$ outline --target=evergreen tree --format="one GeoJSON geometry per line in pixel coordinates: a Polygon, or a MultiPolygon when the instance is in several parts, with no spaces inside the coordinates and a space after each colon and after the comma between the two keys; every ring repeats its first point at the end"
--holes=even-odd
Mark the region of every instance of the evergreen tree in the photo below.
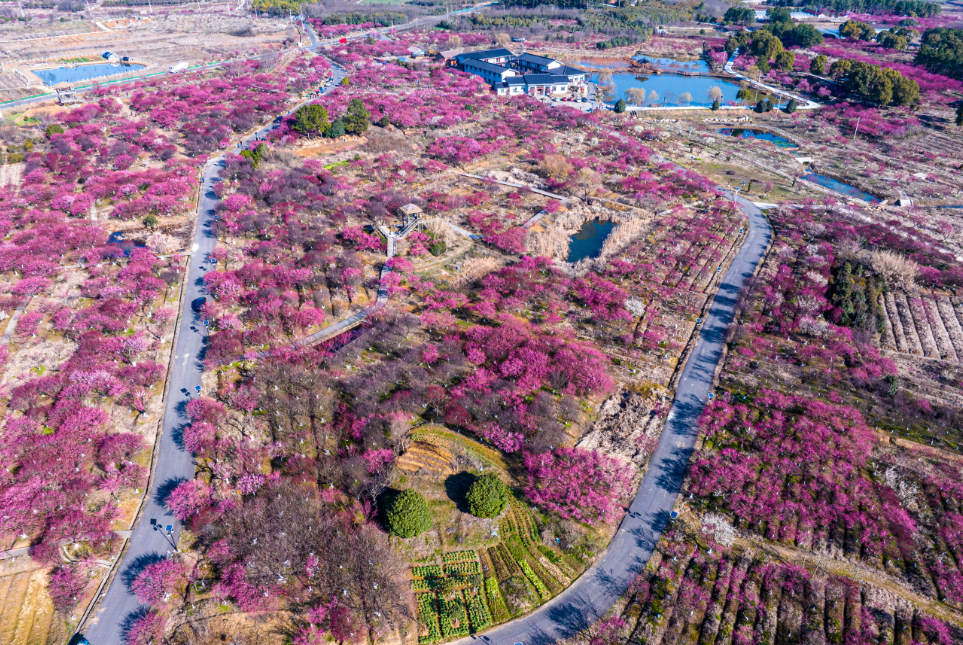
{"type": "Polygon", "coordinates": [[[492,518],[497,516],[503,511],[509,500],[509,494],[506,485],[493,473],[487,473],[477,478],[471,485],[466,497],[470,513],[478,517],[487,518],[492,518]]]}
{"type": "Polygon", "coordinates": [[[614,112],[620,114],[625,112],[627,107],[625,102],[623,99],[619,99],[614,106],[614,112]]]}
{"type": "Polygon", "coordinates": [[[827,57],[824,55],[817,55],[810,63],[810,73],[817,75],[821,75],[825,74],[826,69],[827,57]]]}
{"type": "Polygon", "coordinates": [[[957,127],[963,127],[963,103],[962,102],[958,108],[957,107],[955,123],[957,127]]]}
{"type": "Polygon", "coordinates": [[[798,108],[798,104],[795,98],[791,98],[787,105],[785,109],[786,113],[791,114],[795,112],[798,108]]]}
{"type": "Polygon", "coordinates": [[[713,111],[717,111],[721,108],[721,104],[719,99],[715,99],[712,104],[711,109],[713,111]]]}
{"type": "Polygon", "coordinates": [[[350,134],[361,134],[368,130],[370,123],[370,114],[364,105],[361,99],[355,98],[349,104],[344,120],[344,127],[346,132],[350,134]]]}
{"type": "Polygon", "coordinates": [[[345,135],[346,131],[344,121],[339,116],[331,125],[328,131],[327,136],[330,138],[335,139],[345,135]]]}
{"type": "Polygon", "coordinates": [[[431,512],[425,499],[420,493],[412,489],[408,489],[401,492],[390,502],[386,511],[386,522],[388,531],[392,534],[404,538],[415,537],[430,529],[432,524],[431,512]]]}
{"type": "Polygon", "coordinates": [[[294,130],[300,133],[311,137],[318,136],[324,136],[327,132],[330,126],[327,110],[322,106],[318,104],[311,104],[300,107],[295,114],[294,130]]]}

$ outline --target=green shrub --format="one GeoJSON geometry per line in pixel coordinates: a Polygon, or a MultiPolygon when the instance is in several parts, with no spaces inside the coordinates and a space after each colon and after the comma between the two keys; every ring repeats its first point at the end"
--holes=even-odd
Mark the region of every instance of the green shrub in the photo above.
{"type": "Polygon", "coordinates": [[[425,499],[420,493],[409,488],[397,495],[390,503],[387,509],[386,516],[387,529],[391,534],[404,538],[415,537],[430,529],[432,524],[431,512],[425,499]]]}
{"type": "Polygon", "coordinates": [[[49,137],[54,134],[64,133],[63,127],[58,124],[51,124],[46,127],[45,134],[49,137]]]}
{"type": "Polygon", "coordinates": [[[12,164],[19,163],[23,162],[24,158],[23,153],[11,153],[8,157],[8,163],[12,164]]]}
{"type": "Polygon", "coordinates": [[[486,473],[474,481],[469,489],[466,497],[470,513],[478,517],[493,518],[501,514],[508,502],[508,490],[505,484],[493,473],[486,473]]]}
{"type": "Polygon", "coordinates": [[[439,256],[445,253],[447,249],[446,243],[443,241],[435,241],[429,248],[429,252],[434,256],[439,256]]]}

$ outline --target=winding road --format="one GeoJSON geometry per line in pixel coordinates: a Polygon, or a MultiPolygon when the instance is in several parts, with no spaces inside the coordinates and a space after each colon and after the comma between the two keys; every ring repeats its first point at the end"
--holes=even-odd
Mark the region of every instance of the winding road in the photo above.
{"type": "MultiPolygon", "coordinates": [[[[124,633],[131,623],[147,609],[130,590],[130,583],[147,564],[169,557],[173,552],[183,524],[166,509],[166,498],[178,484],[195,478],[195,466],[192,454],[184,448],[181,441],[183,430],[187,423],[186,404],[199,393],[204,367],[202,362],[208,334],[204,322],[192,308],[192,301],[205,295],[203,284],[204,275],[211,265],[210,256],[218,240],[212,229],[214,211],[220,201],[212,189],[225,160],[223,155],[209,162],[203,169],[197,221],[176,337],[162,431],[158,439],[153,481],[126,551],[117,566],[117,573],[84,630],[89,641],[96,645],[124,645],[124,633]]],[[[277,125],[272,122],[242,139],[243,144],[262,138],[277,125]]],[[[332,65],[333,78],[324,91],[336,87],[346,73],[339,65],[332,65]]],[[[293,112],[313,97],[290,109],[286,114],[293,112]]]]}
{"type": "Polygon", "coordinates": [[[697,421],[708,399],[716,368],[721,360],[727,328],[733,320],[736,298],[753,274],[769,244],[772,231],[762,211],[751,202],[727,191],[722,192],[735,201],[749,219],[749,232],[720,286],[709,312],[694,350],[684,366],[674,400],[658,445],[636,495],[612,542],[601,559],[561,594],[530,615],[495,628],[485,633],[456,641],[460,645],[481,641],[495,645],[544,645],[574,636],[600,618],[627,590],[631,582],[647,563],[666,525],[678,496],[698,434],[697,421]]]}

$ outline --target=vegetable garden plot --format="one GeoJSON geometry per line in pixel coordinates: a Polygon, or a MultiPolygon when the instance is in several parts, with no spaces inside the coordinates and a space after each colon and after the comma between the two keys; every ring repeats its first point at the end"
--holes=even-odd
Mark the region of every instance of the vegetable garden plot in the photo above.
{"type": "Polygon", "coordinates": [[[422,634],[419,638],[420,643],[431,643],[456,638],[484,628],[492,623],[491,614],[485,601],[485,594],[479,561],[474,551],[464,551],[447,554],[442,558],[446,561],[444,568],[438,565],[416,566],[412,568],[413,577],[412,588],[416,592],[419,622],[422,626],[422,634]]]}

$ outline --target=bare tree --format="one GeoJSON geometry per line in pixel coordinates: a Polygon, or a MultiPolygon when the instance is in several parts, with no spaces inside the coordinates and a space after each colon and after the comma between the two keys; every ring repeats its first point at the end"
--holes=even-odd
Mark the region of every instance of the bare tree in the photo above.
{"type": "Polygon", "coordinates": [[[918,271],[918,265],[913,261],[897,253],[885,250],[872,251],[871,262],[872,268],[887,281],[889,285],[901,288],[905,290],[911,290],[915,288],[915,281],[918,271]]]}
{"type": "Polygon", "coordinates": [[[646,91],[644,88],[630,88],[625,91],[627,102],[633,105],[640,106],[645,105],[646,91]]]}
{"type": "Polygon", "coordinates": [[[600,175],[595,171],[589,168],[583,168],[578,171],[577,183],[578,187],[582,189],[585,199],[592,193],[601,186],[602,182],[600,175]]]}
{"type": "Polygon", "coordinates": [[[541,164],[543,170],[547,176],[557,180],[565,180],[571,173],[573,169],[571,165],[567,161],[564,156],[555,154],[545,155],[541,164]]]}
{"type": "Polygon", "coordinates": [[[383,635],[406,624],[413,616],[410,586],[406,580],[406,564],[390,546],[386,535],[370,523],[355,524],[321,503],[313,491],[289,482],[263,488],[256,496],[246,498],[223,516],[222,520],[207,526],[203,537],[208,544],[223,540],[233,562],[243,563],[245,578],[251,584],[267,589],[283,586],[298,596],[305,604],[334,599],[349,609],[354,620],[375,635],[383,635]]]}

